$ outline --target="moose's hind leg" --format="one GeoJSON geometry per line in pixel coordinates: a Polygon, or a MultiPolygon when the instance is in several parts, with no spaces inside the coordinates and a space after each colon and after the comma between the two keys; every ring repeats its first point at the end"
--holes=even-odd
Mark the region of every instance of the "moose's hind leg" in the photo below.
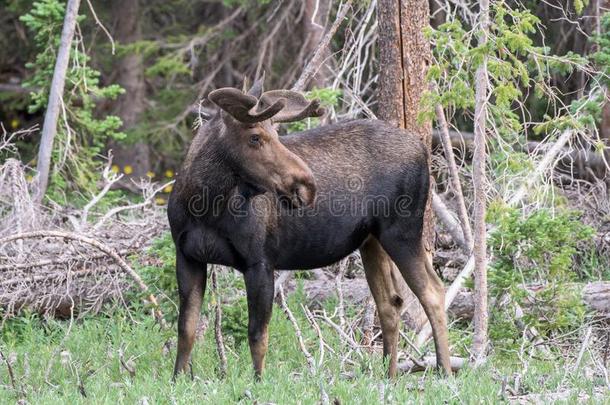
{"type": "Polygon", "coordinates": [[[430,322],[432,328],[436,351],[437,365],[444,370],[447,374],[451,374],[447,324],[444,303],[445,290],[442,282],[433,269],[431,261],[425,251],[421,237],[406,238],[395,235],[398,233],[385,232],[380,238],[381,244],[395,262],[408,285],[420,302],[430,322]]]}
{"type": "Polygon", "coordinates": [[[384,359],[389,357],[388,376],[391,378],[395,377],[397,368],[397,349],[399,326],[399,313],[402,303],[402,298],[397,294],[393,283],[391,274],[393,264],[391,259],[374,237],[370,236],[363,244],[360,248],[361,255],[367,281],[376,304],[380,320],[382,332],[384,359]]]}
{"type": "Polygon", "coordinates": [[[206,286],[207,271],[206,264],[193,261],[186,258],[177,248],[176,267],[176,271],[179,295],[178,342],[177,354],[173,377],[175,379],[178,374],[184,372],[189,364],[191,354],[195,339],[195,333],[199,320],[203,296],[206,286]]]}

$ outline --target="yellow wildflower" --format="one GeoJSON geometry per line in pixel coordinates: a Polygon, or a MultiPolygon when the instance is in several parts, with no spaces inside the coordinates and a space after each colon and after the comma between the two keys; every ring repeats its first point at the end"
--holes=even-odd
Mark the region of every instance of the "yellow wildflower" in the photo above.
{"type": "Polygon", "coordinates": [[[123,170],[125,174],[129,175],[129,174],[133,173],[133,169],[131,165],[125,165],[123,170]]]}
{"type": "Polygon", "coordinates": [[[171,178],[175,175],[174,174],[173,170],[169,169],[165,171],[165,175],[167,178],[171,178]]]}
{"type": "Polygon", "coordinates": [[[10,125],[12,129],[17,129],[17,128],[19,125],[19,120],[15,118],[11,120],[10,125]]]}
{"type": "Polygon", "coordinates": [[[174,186],[170,184],[163,188],[163,192],[168,193],[170,193],[172,191],[173,187],[174,186]]]}
{"type": "Polygon", "coordinates": [[[150,171],[149,170],[146,174],[147,177],[152,179],[152,177],[153,179],[155,175],[154,172],[150,171]]]}
{"type": "Polygon", "coordinates": [[[120,169],[118,165],[115,164],[111,166],[111,171],[116,174],[119,173],[120,169]]]}
{"type": "Polygon", "coordinates": [[[155,203],[158,205],[163,205],[167,202],[166,201],[164,198],[158,197],[156,198],[155,199],[155,203]]]}

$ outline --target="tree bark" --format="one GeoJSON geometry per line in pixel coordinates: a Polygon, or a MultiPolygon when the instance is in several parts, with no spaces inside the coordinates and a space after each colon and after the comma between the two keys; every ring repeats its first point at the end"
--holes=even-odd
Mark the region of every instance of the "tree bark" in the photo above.
{"type": "MultiPolygon", "coordinates": [[[[380,55],[378,101],[378,117],[398,127],[403,128],[419,137],[428,148],[428,160],[431,155],[431,122],[419,123],[418,118],[421,96],[427,89],[426,74],[431,57],[429,44],[424,35],[423,30],[429,23],[429,9],[428,0],[380,0],[378,4],[379,46],[380,55]]],[[[424,217],[423,237],[427,252],[431,254],[434,244],[434,224],[431,207],[432,199],[430,194],[424,217]]],[[[397,287],[397,291],[404,297],[406,302],[417,301],[409,289],[405,285],[397,287]]],[[[422,307],[418,304],[416,309],[410,314],[412,319],[416,319],[418,327],[424,319],[422,307]]],[[[401,280],[400,284],[405,284],[396,267],[394,269],[395,280],[401,280]]]]}
{"type": "MultiPolygon", "coordinates": [[[[487,248],[485,216],[486,212],[486,162],[487,158],[486,143],[486,135],[488,84],[487,58],[485,55],[482,62],[477,69],[475,79],[474,153],[473,158],[474,212],[474,265],[475,287],[475,303],[473,349],[472,353],[474,364],[480,364],[485,360],[488,341],[488,302],[487,279],[487,248]]],[[[488,42],[489,16],[489,0],[481,0],[479,19],[480,27],[479,45],[483,46],[488,42]]]]}
{"type": "MultiPolygon", "coordinates": [[[[145,91],[144,70],[142,56],[135,52],[129,52],[118,62],[116,83],[125,89],[125,93],[118,98],[115,105],[115,114],[120,117],[123,122],[122,130],[128,130],[136,125],[140,116],[145,109],[145,91]]],[[[150,169],[150,147],[145,141],[139,141],[132,145],[125,145],[111,140],[108,147],[113,150],[113,162],[123,170],[127,166],[131,166],[131,173],[125,172],[125,180],[121,184],[127,186],[131,184],[130,179],[138,179],[146,177],[147,173],[150,169]]],[[[114,0],[112,10],[115,20],[115,38],[122,46],[141,40],[139,0],[114,0]]]]}
{"type": "Polygon", "coordinates": [[[69,62],[71,45],[75,30],[80,0],[69,0],[67,4],[66,10],[55,67],[48,100],[48,104],[44,120],[41,141],[38,154],[37,170],[38,174],[37,187],[38,188],[35,201],[39,203],[41,202],[47,190],[54,139],[57,132],[57,123],[62,102],[62,97],[65,86],[66,73],[69,62]]]}

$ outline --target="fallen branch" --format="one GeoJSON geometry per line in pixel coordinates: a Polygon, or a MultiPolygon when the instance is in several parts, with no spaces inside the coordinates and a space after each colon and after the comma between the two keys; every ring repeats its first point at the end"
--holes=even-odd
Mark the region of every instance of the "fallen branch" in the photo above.
{"type": "MultiPolygon", "coordinates": [[[[398,364],[398,370],[406,373],[410,373],[424,371],[428,369],[437,368],[436,356],[427,356],[422,359],[417,360],[415,359],[409,359],[402,363],[398,364]]],[[[450,360],[451,370],[455,372],[463,368],[466,363],[466,359],[459,357],[450,356],[450,360]]]]}
{"type": "Polygon", "coordinates": [[[9,377],[10,382],[13,389],[17,394],[20,398],[24,398],[25,396],[23,389],[19,389],[16,380],[12,366],[11,362],[4,354],[2,350],[0,350],[0,359],[4,361],[7,367],[7,370],[9,377]]]}
{"type": "Polygon", "coordinates": [[[282,287],[280,284],[279,291],[279,299],[280,305],[282,309],[292,324],[296,334],[299,346],[307,361],[310,372],[313,374],[315,373],[315,364],[314,359],[310,352],[307,349],[305,345],[301,330],[294,316],[290,310],[285,300],[282,287]]]}
{"type": "MultiPolygon", "coordinates": [[[[469,253],[472,248],[472,239],[469,241],[466,240],[462,225],[459,221],[455,219],[452,213],[438,194],[434,190],[432,193],[432,207],[437,218],[444,226],[454,241],[464,252],[469,253]]],[[[471,239],[472,235],[470,235],[471,239]]]]}
{"type": "MultiPolygon", "coordinates": [[[[127,275],[129,275],[139,288],[145,293],[149,292],[148,287],[141,278],[119,255],[114,249],[92,238],[82,235],[74,233],[61,231],[44,230],[42,231],[25,232],[0,239],[0,245],[17,240],[35,238],[42,238],[51,237],[62,238],[86,243],[100,250],[112,258],[127,275]]],[[[155,296],[150,292],[147,297],[153,306],[153,314],[160,322],[163,318],[163,315],[159,308],[158,302],[155,296]]]]}
{"type": "MultiPolygon", "coordinates": [[[[78,262],[96,260],[102,259],[108,257],[108,255],[104,253],[100,253],[98,254],[81,257],[76,257],[76,256],[64,258],[56,259],[47,259],[34,262],[18,263],[6,265],[0,265],[0,271],[24,269],[30,269],[38,267],[52,266],[65,264],[73,262],[78,262]]],[[[116,252],[122,256],[127,254],[131,251],[127,249],[123,249],[116,252]]],[[[0,282],[0,285],[2,285],[7,282],[0,282]]]]}

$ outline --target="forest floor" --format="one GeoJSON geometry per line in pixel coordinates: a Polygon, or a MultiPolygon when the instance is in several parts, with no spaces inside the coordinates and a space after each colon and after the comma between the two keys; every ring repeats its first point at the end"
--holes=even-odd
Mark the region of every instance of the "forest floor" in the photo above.
{"type": "MultiPolygon", "coordinates": [[[[203,336],[197,341],[193,357],[193,379],[189,376],[181,376],[175,385],[170,382],[175,352],[175,311],[165,314],[171,321],[163,328],[142,308],[116,308],[72,322],[23,315],[5,323],[1,339],[4,360],[0,366],[0,403],[11,403],[21,399],[33,404],[60,403],[135,403],[139,404],[166,403],[265,403],[288,404],[339,403],[343,404],[404,403],[436,404],[441,403],[610,403],[607,377],[596,371],[594,352],[585,347],[569,356],[554,356],[546,360],[535,356],[494,351],[485,365],[476,369],[466,368],[446,379],[431,371],[400,376],[392,381],[385,378],[380,346],[355,352],[333,328],[320,322],[321,331],[325,345],[321,346],[317,333],[309,324],[300,304],[305,298],[301,282],[297,291],[288,297],[288,303],[302,332],[305,345],[314,358],[314,372],[309,371],[292,324],[276,304],[270,328],[270,346],[263,382],[254,383],[245,331],[247,316],[242,300],[225,309],[223,328],[228,361],[226,378],[220,377],[213,322],[207,322],[203,336]]],[[[454,326],[451,331],[452,352],[459,352],[469,332],[454,326]]],[[[207,293],[204,313],[211,314],[215,297],[207,293]]],[[[347,306],[345,316],[349,320],[358,309],[347,306]]],[[[336,304],[329,301],[323,310],[332,314],[336,304]]],[[[219,283],[226,286],[231,274],[222,274],[219,283]]]]}

